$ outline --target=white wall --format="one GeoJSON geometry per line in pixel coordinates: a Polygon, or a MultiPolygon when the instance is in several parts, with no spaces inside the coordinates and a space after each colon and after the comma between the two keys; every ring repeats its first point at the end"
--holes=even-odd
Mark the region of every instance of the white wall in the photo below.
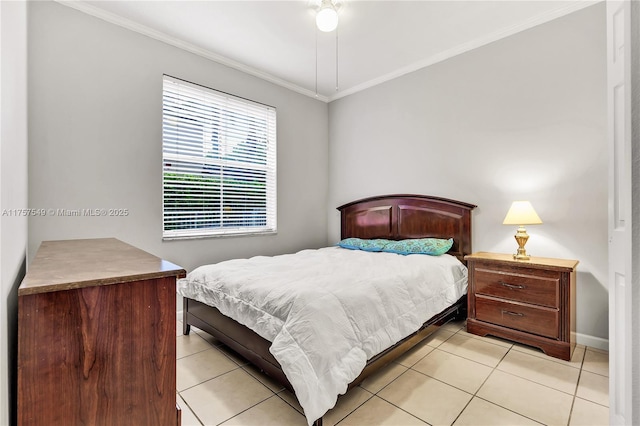
{"type": "Polygon", "coordinates": [[[26,2],[0,2],[0,187],[0,267],[0,425],[7,425],[11,423],[10,419],[15,420],[15,386],[17,378],[16,360],[17,342],[17,288],[25,273],[27,241],[27,217],[11,215],[10,210],[27,208],[27,40],[26,35],[27,27],[26,2]]]}
{"type": "Polygon", "coordinates": [[[608,333],[607,314],[607,166],[606,123],[606,28],[604,3],[588,8],[367,90],[333,102],[329,106],[330,167],[329,212],[329,244],[339,239],[339,217],[332,207],[361,197],[391,193],[411,193],[435,195],[478,204],[473,213],[474,251],[514,252],[517,246],[513,237],[516,228],[500,225],[512,201],[526,199],[532,203],[545,224],[527,227],[530,237],[526,251],[536,256],[578,259],[578,331],[581,342],[606,348],[608,333]]]}
{"type": "Polygon", "coordinates": [[[328,108],[326,104],[58,4],[49,2],[30,2],[29,10],[29,206],[35,208],[128,208],[129,217],[34,217],[29,220],[29,259],[43,240],[115,236],[190,270],[199,265],[237,257],[288,252],[304,248],[324,246],[327,238],[326,215],[328,184],[328,108]],[[277,107],[278,117],[278,234],[274,236],[243,237],[172,241],[162,242],[162,217],[161,102],[163,73],[277,107]]]}

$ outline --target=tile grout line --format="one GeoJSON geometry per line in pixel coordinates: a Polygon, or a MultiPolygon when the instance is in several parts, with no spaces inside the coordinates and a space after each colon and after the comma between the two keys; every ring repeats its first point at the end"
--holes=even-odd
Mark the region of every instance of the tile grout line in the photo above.
{"type": "Polygon", "coordinates": [[[392,402],[387,400],[379,395],[375,394],[374,396],[391,405],[397,409],[411,416],[424,423],[428,425],[432,425],[431,424],[412,413],[398,406],[392,402]]]}
{"type": "MultiPolygon", "coordinates": [[[[511,350],[513,346],[512,344],[505,353],[496,364],[491,371],[472,395],[471,399],[467,403],[463,409],[458,414],[452,423],[453,425],[467,408],[473,400],[474,398],[478,398],[484,400],[483,398],[478,397],[477,394],[497,368],[498,366],[504,359],[511,350]]],[[[487,402],[507,410],[513,412],[513,411],[492,402],[485,400],[487,402]]],[[[527,417],[519,413],[515,413],[523,417],[527,417]]]]}
{"type": "MultiPolygon", "coordinates": [[[[256,378],[245,370],[240,366],[236,366],[238,367],[234,369],[209,379],[190,387],[179,392],[178,393],[183,401],[190,407],[186,400],[181,394],[181,392],[188,390],[221,377],[225,375],[235,371],[239,369],[263,386],[273,394],[266,398],[257,402],[249,407],[234,415],[222,421],[217,425],[219,425],[233,418],[258,405],[277,395],[277,393],[272,390],[258,379],[256,378]]],[[[202,424],[204,424],[197,415],[193,409],[191,411],[198,419],[202,424]]],[[[294,407],[292,407],[296,411],[294,407]]],[[[287,403],[286,401],[283,402],[287,403]]]]}
{"type": "MultiPolygon", "coordinates": [[[[606,378],[610,382],[609,376],[593,372],[594,371],[586,370],[584,368],[584,362],[586,359],[586,350],[583,358],[581,370],[578,382],[576,387],[576,391],[575,398],[584,401],[594,404],[600,407],[607,408],[605,409],[610,410],[609,405],[605,405],[582,396],[578,396],[577,393],[579,386],[580,380],[585,372],[602,378],[606,378]]],[[[599,350],[590,350],[593,352],[599,352],[599,350]]],[[[585,348],[589,348],[587,345],[585,348]]]]}
{"type": "MultiPolygon", "coordinates": [[[[399,410],[426,424],[426,421],[380,396],[380,393],[410,370],[414,372],[472,396],[455,418],[452,423],[456,422],[469,406],[475,397],[483,401],[540,424],[541,422],[478,396],[478,393],[497,370],[501,372],[544,387],[553,390],[572,396],[567,425],[571,422],[580,382],[585,371],[600,377],[609,377],[603,374],[583,369],[589,347],[585,345],[579,367],[537,356],[517,349],[514,343],[507,347],[507,346],[488,341],[480,336],[468,336],[461,332],[466,328],[462,325],[456,332],[449,328],[441,328],[441,330],[451,334],[437,346],[425,345],[432,347],[431,351],[409,366],[395,362],[394,363],[406,369],[374,393],[358,384],[358,386],[370,395],[364,401],[348,411],[346,415],[342,416],[335,424],[341,423],[375,396],[399,410]],[[437,349],[458,358],[492,368],[490,372],[473,394],[413,368],[437,349]],[[521,355],[525,355],[579,370],[575,386],[572,394],[516,374],[505,371],[498,368],[512,350],[521,355]],[[491,366],[441,348],[449,340],[456,335],[472,339],[506,349],[505,353],[495,365],[491,366]]],[[[296,412],[305,415],[279,395],[287,389],[273,390],[245,368],[246,364],[239,364],[217,346],[212,344],[196,332],[194,333],[207,344],[208,348],[188,354],[176,359],[181,360],[201,353],[211,349],[215,349],[236,366],[232,369],[177,392],[181,400],[201,424],[204,424],[199,417],[183,397],[181,393],[235,371],[239,368],[271,392],[271,395],[217,424],[226,422],[276,396],[296,412]]],[[[579,398],[608,409],[609,407],[584,398],[579,398]]],[[[177,338],[186,336],[177,334],[177,338]]]]}
{"type": "MultiPolygon", "coordinates": [[[[519,378],[539,385],[547,388],[553,390],[572,396],[572,401],[569,413],[569,423],[573,412],[573,408],[575,401],[577,397],[577,391],[582,373],[584,370],[592,374],[598,374],[583,369],[584,361],[586,357],[586,353],[589,347],[588,346],[584,346],[585,349],[581,359],[580,367],[572,367],[580,371],[576,383],[574,394],[571,394],[551,387],[537,382],[533,380],[523,377],[519,376],[515,374],[498,369],[499,362],[489,376],[496,370],[500,371],[502,373],[508,374],[519,378]]],[[[529,419],[538,423],[541,423],[536,420],[522,414],[514,411],[508,408],[487,400],[481,397],[474,395],[474,396],[487,402],[529,419]]],[[[513,350],[519,353],[535,357],[535,355],[528,354],[525,352],[521,352],[516,349],[514,344],[505,355],[500,363],[512,349],[513,350]]],[[[601,404],[585,399],[585,400],[606,408],[610,408],[601,404]]],[[[537,357],[535,358],[546,359],[541,357],[537,357]]],[[[571,367],[568,364],[564,366],[571,367]]],[[[478,390],[484,385],[483,383],[478,390]]],[[[603,377],[609,377],[605,376],[599,375],[603,377]]],[[[547,360],[553,362],[555,361],[549,360],[547,360]]],[[[562,365],[562,363],[556,363],[562,365]]]]}
{"type": "Polygon", "coordinates": [[[233,364],[236,366],[230,370],[212,377],[180,391],[177,391],[180,393],[205,383],[223,376],[236,370],[240,369],[263,386],[264,386],[270,391],[275,394],[277,393],[272,390],[265,384],[260,381],[260,380],[244,369],[244,366],[250,364],[243,364],[241,365],[236,362],[230,357],[216,347],[211,347],[211,348],[180,358],[180,359],[184,359],[190,356],[198,354],[212,349],[216,351],[223,356],[233,364]]]}
{"type": "MultiPolygon", "coordinates": [[[[610,375],[607,367],[607,374],[602,374],[591,370],[585,369],[584,368],[584,361],[586,361],[587,350],[591,352],[603,355],[606,354],[608,359],[609,355],[608,351],[605,351],[600,349],[587,346],[585,346],[585,354],[583,362],[583,370],[591,374],[597,375],[609,379],[610,375]]],[[[608,365],[608,360],[607,362],[608,365]]]]}
{"type": "Polygon", "coordinates": [[[189,410],[198,421],[201,424],[199,425],[204,425],[204,423],[191,407],[183,397],[178,393],[179,396],[181,401],[184,402],[184,403],[189,410]]]}
{"type": "MultiPolygon", "coordinates": [[[[223,376],[236,370],[240,369],[267,389],[273,394],[267,398],[258,402],[233,416],[226,419],[219,423],[218,425],[230,420],[273,397],[277,397],[292,408],[296,412],[304,416],[304,413],[301,413],[287,401],[282,397],[279,394],[287,390],[286,389],[282,389],[277,392],[271,389],[259,379],[254,376],[244,368],[244,365],[239,365],[222,351],[208,342],[202,336],[198,336],[202,339],[211,347],[176,359],[182,359],[210,349],[218,349],[218,351],[236,365],[236,368],[196,384],[179,392],[180,398],[190,407],[186,400],[182,397],[181,392],[183,392],[223,376]]],[[[365,391],[372,395],[339,420],[336,424],[341,422],[372,398],[378,394],[370,391],[365,388],[361,388],[365,391]]],[[[398,364],[407,369],[378,391],[379,392],[385,388],[409,370],[411,368],[400,364],[398,364]]],[[[399,406],[397,408],[411,415],[424,423],[428,424],[414,415],[403,410],[399,406]]],[[[191,408],[191,411],[201,424],[203,423],[191,408]]],[[[395,406],[389,402],[378,396],[381,399],[395,406]]],[[[179,335],[175,337],[181,337],[186,335],[179,335]]],[[[454,335],[456,333],[452,333],[450,337],[454,335]]]]}
{"type": "MultiPolygon", "coordinates": [[[[401,411],[411,416],[428,425],[430,424],[422,419],[391,402],[379,395],[382,391],[410,370],[424,375],[424,374],[412,369],[412,367],[407,367],[401,364],[397,364],[406,368],[406,370],[392,380],[376,392],[374,392],[372,398],[377,397],[401,411]]],[[[436,349],[439,347],[433,347],[432,351],[425,355],[413,364],[414,365],[418,363],[436,349]]],[[[438,346],[445,342],[458,332],[454,332],[438,346]]],[[[340,421],[345,420],[347,416],[340,421]]],[[[363,389],[368,390],[364,386],[363,389]]],[[[450,387],[451,385],[446,384],[450,387]]],[[[427,377],[431,377],[426,375],[425,375],[427,377]]],[[[350,416],[353,412],[349,414],[350,416]]]]}
{"type": "Polygon", "coordinates": [[[584,359],[586,358],[586,354],[587,350],[585,346],[585,351],[584,351],[580,365],[580,369],[574,390],[569,416],[567,423],[567,426],[571,425],[571,419],[573,415],[573,410],[575,405],[575,401],[577,396],[577,392],[579,387],[580,381],[581,376],[582,378],[582,371],[584,364],[584,359]]]}
{"type": "MultiPolygon", "coordinates": [[[[439,379],[430,376],[417,370],[415,370],[411,367],[410,367],[384,387],[377,392],[380,392],[408,371],[411,370],[417,373],[448,386],[472,396],[469,401],[456,417],[452,423],[453,424],[468,405],[473,398],[473,395],[466,391],[458,388],[439,379]]],[[[409,412],[390,401],[381,396],[377,393],[373,395],[395,407],[400,410],[425,423],[429,425],[429,423],[423,419],[410,412],[409,412]]],[[[413,364],[414,365],[421,361],[433,352],[433,351],[423,356],[420,360],[413,364]]],[[[435,351],[439,347],[434,347],[434,351],[435,351]]],[[[442,351],[448,353],[450,352],[442,351]]],[[[458,356],[453,354],[451,355],[458,356]]]]}
{"type": "Polygon", "coordinates": [[[176,361],[184,359],[189,357],[193,355],[197,355],[198,354],[206,351],[211,349],[213,348],[208,348],[195,352],[185,355],[176,358],[176,361]]]}
{"type": "Polygon", "coordinates": [[[518,412],[511,409],[498,404],[485,398],[479,396],[475,396],[473,397],[483,401],[484,401],[490,404],[503,409],[519,416],[520,417],[527,419],[541,425],[546,425],[540,421],[518,412]]]}
{"type": "Polygon", "coordinates": [[[607,375],[596,373],[592,371],[586,370],[582,370],[581,368],[581,372],[582,371],[601,377],[609,379],[609,375],[607,375]]]}
{"type": "MultiPolygon", "coordinates": [[[[413,367],[414,366],[432,353],[436,350],[445,342],[455,335],[458,331],[454,332],[439,345],[431,348],[434,349],[424,356],[414,363],[413,363],[411,367],[407,367],[401,364],[398,364],[406,368],[402,373],[380,389],[374,395],[382,400],[409,415],[428,425],[430,424],[423,419],[412,413],[408,411],[379,395],[378,394],[410,370],[414,372],[422,375],[429,378],[467,394],[470,393],[463,390],[444,382],[441,380],[432,377],[417,370],[414,370],[413,367]]],[[[450,331],[449,329],[445,331],[450,331]]],[[[460,412],[464,411],[464,409],[460,412]]]]}
{"type": "MultiPolygon", "coordinates": [[[[431,347],[434,349],[427,354],[426,354],[412,365],[411,367],[408,367],[402,364],[396,363],[396,364],[401,366],[405,368],[406,370],[392,380],[377,391],[376,392],[372,392],[361,386],[362,384],[357,385],[359,386],[371,393],[372,393],[377,396],[379,392],[380,392],[407,372],[407,371],[412,370],[412,367],[414,365],[421,361],[423,359],[436,349],[439,347],[431,347]]],[[[455,334],[454,332],[449,338],[445,339],[441,344],[443,343],[455,334]]],[[[390,365],[396,361],[394,361],[389,364],[390,365]]],[[[386,401],[384,398],[380,397],[382,399],[386,401]]]]}
{"type": "MultiPolygon", "coordinates": [[[[182,392],[193,388],[199,385],[207,382],[237,369],[238,368],[234,368],[226,373],[221,374],[180,391],[179,392],[176,388],[176,392],[180,399],[186,406],[200,424],[200,425],[204,425],[204,423],[195,411],[181,394],[182,392]]],[[[201,336],[196,331],[192,329],[191,331],[206,343],[209,347],[209,348],[181,357],[177,357],[176,361],[192,356],[210,349],[215,349],[217,346],[212,345],[201,336]]],[[[176,342],[179,337],[184,338],[190,336],[185,334],[181,334],[176,336],[176,342]]],[[[178,321],[182,326],[182,321],[178,320],[178,321]]],[[[237,365],[233,360],[229,360],[232,362],[237,365]]]]}
{"type": "MultiPolygon", "coordinates": [[[[287,389],[283,386],[277,390],[271,389],[271,388],[268,383],[263,382],[260,378],[255,375],[247,368],[244,367],[249,366],[251,366],[251,364],[245,364],[247,365],[240,366],[240,368],[263,385],[266,387],[276,395],[287,389]]],[[[261,370],[256,371],[262,375],[263,375],[268,379],[273,380],[272,378],[261,370]]]]}
{"type": "MultiPolygon", "coordinates": [[[[434,380],[444,384],[457,390],[461,391],[470,395],[475,396],[475,395],[468,391],[446,382],[443,380],[429,375],[418,370],[412,369],[414,368],[408,368],[411,370],[417,373],[434,380]]],[[[454,354],[451,354],[447,352],[444,352],[451,355],[456,356],[463,359],[467,361],[471,361],[467,359],[454,354]]],[[[483,364],[477,363],[488,368],[492,368],[483,364]]],[[[480,386],[481,387],[487,379],[485,379],[480,386]]],[[[488,379],[488,377],[491,373],[487,376],[488,379]]],[[[492,371],[493,373],[493,368],[492,371]]]]}
{"type": "MultiPolygon", "coordinates": [[[[506,371],[505,370],[497,369],[501,372],[525,380],[556,391],[569,395],[573,396],[574,394],[555,388],[551,386],[526,377],[524,377],[515,373],[506,371]]],[[[581,369],[578,369],[578,378],[576,382],[576,386],[577,386],[579,378],[581,374],[581,369]]],[[[520,352],[519,353],[537,358],[537,357],[520,352]]],[[[542,357],[537,359],[543,359],[542,357]]],[[[575,367],[569,367],[575,369],[575,367]]],[[[554,361],[546,360],[552,362],[554,361]]]]}
{"type": "MultiPolygon", "coordinates": [[[[460,391],[472,396],[470,400],[460,412],[454,421],[454,423],[471,401],[475,395],[441,380],[430,376],[417,370],[413,369],[413,365],[414,366],[435,351],[439,349],[441,345],[447,341],[452,337],[465,327],[461,327],[458,331],[454,332],[446,339],[439,345],[431,348],[434,349],[427,354],[411,365],[411,367],[407,367],[401,364],[399,364],[407,369],[375,393],[373,395],[388,403],[393,406],[402,411],[423,422],[429,425],[429,423],[413,414],[398,406],[392,402],[379,395],[378,394],[398,379],[408,371],[411,370],[414,372],[424,376],[460,391]]],[[[486,366],[485,364],[479,363],[476,361],[468,360],[470,359],[449,352],[441,349],[444,352],[463,359],[477,363],[481,365],[486,366]]],[[[508,353],[510,349],[503,346],[494,344],[495,346],[499,346],[508,349],[501,359],[508,353]]],[[[341,421],[347,417],[345,416],[341,421]]],[[[465,336],[461,335],[463,337],[467,337],[465,336]]],[[[495,369],[495,367],[492,368],[495,369]]]]}
{"type": "MultiPolygon", "coordinates": [[[[268,400],[274,397],[277,397],[277,394],[274,393],[274,394],[250,406],[238,413],[216,424],[220,425],[231,420],[235,418],[258,405],[263,403],[268,400]]],[[[297,412],[298,411],[294,409],[294,411],[296,411],[297,412]]]]}
{"type": "MultiPolygon", "coordinates": [[[[283,397],[280,395],[288,391],[297,401],[297,398],[294,393],[285,388],[279,392],[275,393],[277,394],[275,395],[297,412],[304,416],[305,415],[303,411],[301,411],[283,397]]],[[[300,408],[302,408],[301,405],[300,408]]],[[[299,406],[299,401],[298,404],[299,406]]]]}
{"type": "MultiPolygon", "coordinates": [[[[247,365],[245,364],[241,365],[237,363],[223,352],[215,347],[210,347],[210,348],[176,359],[176,361],[185,359],[191,356],[195,356],[196,355],[207,351],[208,350],[216,350],[220,354],[226,357],[231,363],[235,365],[233,369],[209,378],[203,381],[184,389],[178,392],[182,392],[194,388],[194,387],[202,384],[214,379],[218,378],[222,376],[238,369],[241,369],[246,372],[247,371],[243,369],[243,365],[247,365]]],[[[262,384],[260,381],[247,372],[251,377],[257,380],[262,384]]],[[[177,367],[176,372],[177,374],[177,367]]]]}
{"type": "MultiPolygon", "coordinates": [[[[514,344],[514,351],[515,351],[521,354],[524,354],[552,362],[556,364],[576,369],[581,369],[583,366],[577,367],[573,366],[569,363],[572,361],[567,361],[547,355],[542,351],[536,353],[532,353],[528,351],[516,349],[518,347],[517,344],[514,344]]],[[[532,349],[537,348],[532,346],[531,346],[532,349]]]]}
{"type": "MultiPolygon", "coordinates": [[[[490,342],[486,342],[482,339],[466,336],[460,333],[460,337],[491,344],[492,345],[503,349],[507,349],[505,355],[513,348],[513,344],[509,347],[508,347],[490,342]]],[[[466,357],[449,351],[441,348],[442,344],[436,348],[449,354],[457,356],[466,360],[472,361],[490,368],[494,368],[493,366],[485,364],[485,363],[472,359],[466,357]]],[[[456,332],[450,337],[454,337],[458,333],[456,332]]],[[[443,342],[444,343],[447,341],[443,342]]]]}
{"type": "Polygon", "coordinates": [[[207,379],[194,385],[188,387],[177,392],[180,393],[180,394],[185,391],[192,389],[198,386],[221,377],[230,373],[237,370],[238,369],[242,367],[238,366],[236,368],[207,379]]]}
{"type": "Polygon", "coordinates": [[[362,387],[363,391],[367,392],[372,396],[370,396],[364,401],[352,410],[346,415],[341,418],[336,422],[335,421],[334,426],[338,425],[340,423],[362,406],[376,396],[376,395],[370,392],[363,388],[362,387]]]}
{"type": "MultiPolygon", "coordinates": [[[[572,395],[551,387],[523,377],[498,369],[498,367],[500,364],[512,350],[521,354],[527,355],[535,357],[534,355],[528,354],[525,352],[519,351],[515,348],[515,344],[512,344],[511,346],[505,354],[492,370],[485,380],[474,394],[472,398],[477,398],[494,405],[502,408],[513,413],[538,423],[542,424],[542,423],[523,414],[519,413],[501,405],[495,403],[484,398],[478,396],[477,394],[482,387],[493,373],[497,370],[503,373],[508,374],[539,385],[554,390],[564,393],[568,395],[572,395]]],[[[586,356],[586,351],[588,347],[585,345],[585,350],[582,356],[582,360],[579,368],[577,368],[579,371],[579,376],[576,382],[576,392],[582,370],[583,363],[586,356]]],[[[573,408],[573,403],[575,399],[575,395],[572,394],[573,398],[569,414],[569,418],[570,420],[573,408]]],[[[470,400],[467,405],[459,414],[454,423],[464,411],[471,402],[470,400]]],[[[545,359],[540,357],[535,358],[545,359]]],[[[547,360],[553,362],[555,361],[549,360],[547,360]]],[[[556,363],[562,365],[562,363],[556,363]]]]}

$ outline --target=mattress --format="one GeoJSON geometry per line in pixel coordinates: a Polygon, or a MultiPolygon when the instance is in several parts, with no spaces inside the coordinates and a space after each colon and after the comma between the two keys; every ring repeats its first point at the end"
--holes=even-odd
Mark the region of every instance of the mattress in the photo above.
{"type": "Polygon", "coordinates": [[[346,391],[348,384],[360,374],[369,359],[416,331],[429,319],[454,303],[467,292],[467,268],[454,256],[402,255],[380,252],[375,253],[331,247],[315,250],[304,250],[297,253],[272,257],[259,256],[248,259],[237,259],[199,267],[177,282],[178,291],[181,295],[215,307],[223,314],[246,326],[272,343],[270,350],[290,382],[310,424],[334,406],[338,396],[346,391]]]}

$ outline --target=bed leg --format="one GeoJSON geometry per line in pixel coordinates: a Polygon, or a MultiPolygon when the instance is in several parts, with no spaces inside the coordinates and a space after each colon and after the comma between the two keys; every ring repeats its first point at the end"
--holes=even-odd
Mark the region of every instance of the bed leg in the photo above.
{"type": "Polygon", "coordinates": [[[314,421],[313,426],[322,426],[323,422],[323,418],[322,417],[314,421]]]}
{"type": "Polygon", "coordinates": [[[453,319],[455,321],[462,321],[467,319],[467,308],[466,304],[462,306],[457,310],[453,319]]]}
{"type": "Polygon", "coordinates": [[[191,325],[187,323],[188,316],[187,318],[188,306],[188,302],[186,297],[183,297],[183,335],[189,335],[191,327],[191,325]]]}

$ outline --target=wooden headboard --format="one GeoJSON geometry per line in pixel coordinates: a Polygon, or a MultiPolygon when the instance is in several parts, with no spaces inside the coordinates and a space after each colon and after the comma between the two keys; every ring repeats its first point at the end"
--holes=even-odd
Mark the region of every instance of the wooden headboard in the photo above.
{"type": "Polygon", "coordinates": [[[457,256],[461,261],[465,255],[472,253],[471,232],[471,211],[476,205],[443,198],[420,195],[387,195],[367,198],[352,202],[337,208],[341,213],[341,238],[357,237],[366,239],[381,238],[396,240],[412,238],[454,238],[454,244],[448,253],[457,256]]]}

